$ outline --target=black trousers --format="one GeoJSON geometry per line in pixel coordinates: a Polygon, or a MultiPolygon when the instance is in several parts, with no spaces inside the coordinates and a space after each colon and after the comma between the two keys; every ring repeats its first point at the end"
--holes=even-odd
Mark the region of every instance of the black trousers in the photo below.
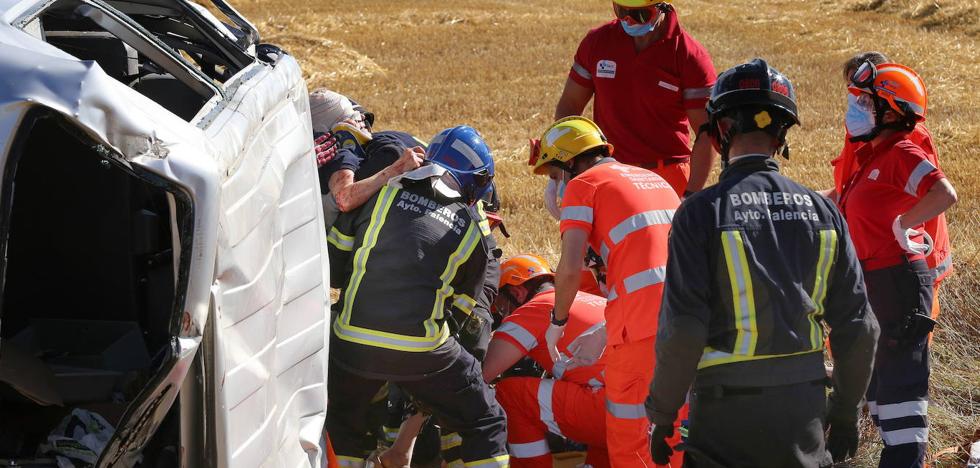
{"type": "MultiPolygon", "coordinates": [[[[457,359],[448,368],[417,380],[398,382],[398,386],[424,405],[433,415],[445,430],[458,433],[462,440],[460,451],[464,462],[487,460],[506,455],[506,422],[503,410],[497,403],[492,389],[483,381],[481,366],[470,353],[460,352],[457,359]]],[[[332,356],[329,369],[328,388],[327,430],[334,449],[341,461],[361,460],[376,447],[376,439],[370,436],[367,415],[371,400],[385,382],[360,376],[337,365],[335,361],[342,356],[332,356]]],[[[505,457],[499,465],[504,467],[508,461],[505,457]]],[[[489,461],[484,466],[497,466],[489,461]]]]}
{"type": "Polygon", "coordinates": [[[729,389],[721,387],[694,388],[690,404],[688,449],[685,453],[684,466],[704,468],[771,467],[823,467],[832,465],[831,457],[825,448],[823,426],[826,404],[824,381],[816,381],[782,386],[746,389],[739,388],[729,389]]]}
{"type": "Polygon", "coordinates": [[[932,329],[922,324],[929,322],[921,319],[921,315],[927,316],[931,314],[934,276],[925,263],[918,261],[864,273],[870,304],[879,322],[881,329],[874,370],[867,394],[869,410],[884,442],[879,464],[883,468],[924,466],[928,437],[928,390],[930,371],[928,333],[932,329]]]}

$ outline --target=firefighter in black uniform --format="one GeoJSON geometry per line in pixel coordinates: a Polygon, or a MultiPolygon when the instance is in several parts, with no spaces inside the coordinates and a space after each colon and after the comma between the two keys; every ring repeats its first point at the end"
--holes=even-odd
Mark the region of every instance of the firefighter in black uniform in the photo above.
{"type": "Polygon", "coordinates": [[[758,58],[720,74],[708,104],[708,130],[722,155],[724,168],[719,183],[686,199],[673,218],[663,302],[656,344],[656,367],[646,410],[654,425],[651,448],[655,462],[665,463],[671,451],[665,440],[673,433],[673,422],[691,388],[689,429],[684,466],[823,467],[854,453],[858,443],[857,422],[862,397],[868,384],[879,330],[866,298],[862,272],[841,215],[829,200],[779,174],[774,154],[784,148],[787,128],[799,123],[793,87],[787,78],[758,58]],[[828,405],[825,394],[824,340],[822,322],[829,326],[834,360],[833,391],[828,405]],[[825,448],[824,427],[830,425],[825,448]]]}
{"type": "Polygon", "coordinates": [[[342,308],[334,322],[331,342],[327,431],[342,466],[363,466],[365,456],[376,444],[369,435],[365,416],[371,399],[386,381],[395,382],[428,409],[445,429],[460,433],[462,460],[468,466],[507,466],[505,418],[489,387],[483,382],[478,361],[459,347],[445,320],[450,308],[472,311],[482,290],[488,261],[487,241],[471,206],[490,188],[494,168],[489,150],[475,129],[463,126],[441,131],[430,143],[428,164],[393,180],[356,212],[342,214],[335,223],[331,248],[332,283],[342,288],[342,308]]]}

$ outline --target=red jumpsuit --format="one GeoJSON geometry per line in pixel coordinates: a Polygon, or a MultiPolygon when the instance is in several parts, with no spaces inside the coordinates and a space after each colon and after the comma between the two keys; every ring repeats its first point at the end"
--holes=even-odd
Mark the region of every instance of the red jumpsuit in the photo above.
{"type": "Polygon", "coordinates": [[[667,240],[674,211],[679,205],[679,199],[671,186],[660,176],[648,170],[623,164],[612,158],[605,158],[596,165],[575,177],[568,183],[563,199],[560,229],[563,234],[572,229],[586,231],[591,248],[600,254],[606,266],[607,306],[605,313],[608,331],[605,380],[606,386],[606,404],[607,446],[614,466],[653,466],[648,444],[649,423],[644,407],[655,363],[654,343],[661,300],[667,255],[667,240]]]}
{"type": "MultiPolygon", "coordinates": [[[[565,361],[554,366],[546,349],[545,336],[554,302],[554,290],[537,295],[506,318],[493,336],[493,340],[505,340],[518,348],[559,379],[541,379],[529,377],[506,378],[497,384],[496,391],[497,399],[508,415],[508,445],[512,467],[552,467],[552,459],[546,438],[548,431],[588,445],[586,464],[596,468],[611,466],[606,447],[606,395],[603,376],[605,357],[593,366],[565,369],[565,361]]],[[[563,357],[569,355],[568,347],[574,339],[604,323],[605,299],[580,291],[571,308],[565,334],[558,344],[563,357]]],[[[679,452],[672,462],[679,467],[682,456],[679,452]]],[[[679,442],[680,430],[673,442],[679,442]]]]}

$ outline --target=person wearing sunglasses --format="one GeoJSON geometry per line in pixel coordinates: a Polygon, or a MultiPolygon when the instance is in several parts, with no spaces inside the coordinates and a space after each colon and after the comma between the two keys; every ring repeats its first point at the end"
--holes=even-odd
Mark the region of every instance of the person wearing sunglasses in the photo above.
{"type": "Polygon", "coordinates": [[[909,67],[895,63],[876,64],[869,60],[859,64],[850,78],[848,108],[845,121],[851,141],[864,143],[854,150],[858,167],[843,186],[839,205],[850,226],[856,250],[862,266],[870,302],[882,330],[875,362],[875,370],[867,395],[868,406],[884,443],[879,466],[923,467],[928,443],[929,336],[936,324],[931,315],[936,273],[926,261],[935,245],[924,225],[942,214],[958,200],[951,183],[924,148],[912,140],[916,127],[925,120],[928,100],[925,84],[919,75],[909,67]]]}
{"type": "Polygon", "coordinates": [[[490,254],[486,236],[472,208],[492,187],[494,164],[490,150],[475,128],[459,126],[440,131],[429,143],[428,158],[419,168],[394,178],[358,210],[341,214],[330,231],[334,240],[329,245],[332,286],[342,289],[332,330],[328,384],[327,434],[342,466],[365,466],[365,458],[377,445],[369,435],[367,412],[373,398],[387,381],[398,385],[430,412],[442,428],[459,434],[461,459],[470,466],[508,466],[505,416],[482,377],[480,365],[474,356],[463,350],[447,323],[451,313],[471,314],[484,287],[490,254]]]}
{"type": "MultiPolygon", "coordinates": [[[[613,0],[613,20],[590,31],[579,45],[555,112],[555,119],[582,114],[588,102],[594,98],[593,118],[617,149],[617,159],[622,163],[646,168],[660,174],[681,196],[700,190],[705,184],[716,156],[707,138],[703,138],[702,126],[707,119],[704,107],[717,74],[707,50],[682,28],[670,1],[634,0],[613,0]],[[696,133],[693,148],[690,141],[691,129],[696,133]]],[[[549,182],[545,197],[548,204],[560,190],[555,182],[549,182]]]]}
{"type": "Polygon", "coordinates": [[[534,173],[566,182],[560,220],[561,258],[556,271],[555,305],[545,340],[553,361],[559,361],[558,345],[562,340],[569,311],[581,282],[581,271],[588,247],[598,253],[605,263],[607,339],[607,362],[605,378],[607,447],[612,466],[653,466],[648,445],[649,422],[643,410],[648,384],[653,373],[653,352],[667,251],[667,239],[671,218],[680,201],[671,185],[655,172],[622,163],[612,157],[614,149],[594,122],[580,115],[557,120],[541,135],[540,157],[531,162],[534,173]]]}
{"type": "Polygon", "coordinates": [[[309,93],[310,107],[315,140],[315,147],[325,222],[328,231],[340,213],[354,210],[362,205],[382,188],[389,179],[419,167],[424,157],[425,144],[409,133],[389,130],[373,132],[374,114],[347,97],[324,88],[309,93]]]}

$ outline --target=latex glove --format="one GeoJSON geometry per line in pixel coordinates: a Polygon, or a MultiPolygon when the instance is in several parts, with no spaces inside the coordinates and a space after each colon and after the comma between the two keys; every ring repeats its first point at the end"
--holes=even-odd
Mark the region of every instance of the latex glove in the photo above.
{"type": "Polygon", "coordinates": [[[332,133],[328,133],[320,136],[314,140],[314,149],[316,157],[317,167],[321,167],[330,161],[335,157],[338,147],[336,139],[332,133]]]}
{"type": "Polygon", "coordinates": [[[561,358],[558,350],[558,343],[564,332],[565,325],[560,325],[550,324],[545,335],[546,345],[550,356],[553,362],[556,362],[561,358]]]}
{"type": "Polygon", "coordinates": [[[655,425],[652,432],[650,442],[650,450],[653,461],[658,465],[667,465],[673,452],[667,440],[674,435],[674,428],[671,423],[666,425],[655,425]]]}
{"type": "Polygon", "coordinates": [[[569,346],[569,351],[572,356],[572,362],[569,368],[573,368],[581,366],[587,366],[595,364],[603,354],[606,344],[607,336],[605,322],[602,325],[586,332],[577,337],[569,346]]]}
{"type": "Polygon", "coordinates": [[[892,230],[896,240],[905,251],[911,254],[927,254],[931,252],[932,248],[930,236],[926,235],[926,239],[927,243],[919,243],[912,240],[912,236],[923,234],[923,232],[912,229],[901,228],[901,214],[895,218],[892,226],[892,230]]]}
{"type": "Polygon", "coordinates": [[[557,220],[560,219],[560,215],[561,211],[559,206],[558,193],[558,183],[553,179],[549,178],[543,194],[545,206],[553,218],[557,220]]]}
{"type": "Polygon", "coordinates": [[[847,421],[838,418],[828,417],[827,423],[829,430],[827,437],[826,446],[832,457],[834,463],[838,463],[854,456],[857,450],[859,440],[857,420],[847,421]]]}

